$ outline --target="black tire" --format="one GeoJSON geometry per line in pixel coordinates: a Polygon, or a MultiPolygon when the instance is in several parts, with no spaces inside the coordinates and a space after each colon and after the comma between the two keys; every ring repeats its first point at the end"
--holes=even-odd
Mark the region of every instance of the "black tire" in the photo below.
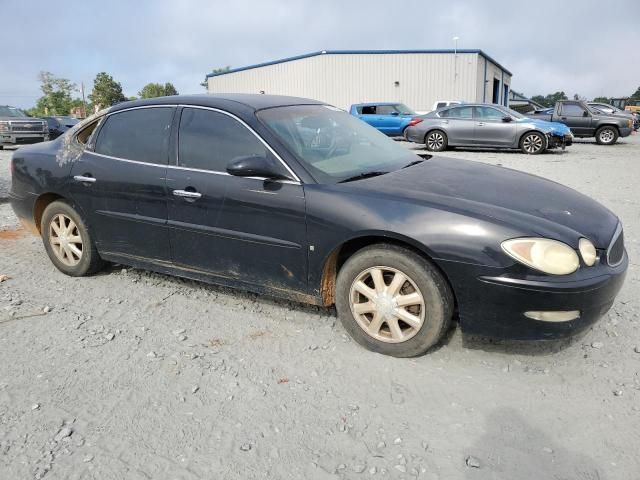
{"type": "Polygon", "coordinates": [[[601,145],[613,145],[617,140],[619,136],[618,130],[612,126],[603,126],[598,129],[595,134],[596,142],[601,145]]]}
{"type": "MultiPolygon", "coordinates": [[[[377,244],[362,249],[349,258],[339,271],[336,284],[336,307],[342,324],[356,342],[374,352],[397,357],[412,357],[424,354],[440,341],[449,328],[454,307],[454,298],[448,284],[436,267],[423,257],[408,249],[393,245],[377,244]],[[419,328],[412,329],[408,324],[399,323],[408,329],[407,340],[391,343],[391,339],[381,340],[367,333],[356,318],[352,309],[352,286],[370,269],[378,269],[374,267],[384,267],[402,273],[407,278],[399,292],[404,295],[403,289],[408,288],[410,293],[417,291],[423,298],[423,322],[419,328]]],[[[378,334],[391,336],[390,324],[383,320],[378,334]]],[[[391,287],[393,280],[385,278],[385,287],[391,287]]]]}
{"type": "MultiPolygon", "coordinates": [[[[53,264],[62,272],[68,275],[77,277],[82,276],[89,275],[98,271],[104,266],[104,262],[100,257],[84,221],[77,211],[67,203],[61,200],[57,200],[48,205],[43,213],[41,223],[41,233],[45,249],[53,264]],[[81,239],[80,247],[74,244],[81,252],[78,263],[72,265],[65,263],[54,251],[51,239],[55,234],[53,231],[52,222],[56,219],[56,225],[60,224],[59,219],[59,215],[72,220],[76,227],[69,234],[75,237],[79,236],[81,239]]],[[[69,221],[68,225],[72,225],[69,221]]]]}
{"type": "Polygon", "coordinates": [[[446,150],[448,146],[448,138],[445,132],[441,130],[430,130],[425,136],[425,146],[428,151],[439,152],[446,150]]]}
{"type": "Polygon", "coordinates": [[[547,141],[546,137],[542,134],[538,132],[531,132],[524,134],[520,141],[520,148],[523,153],[531,155],[542,154],[547,148],[547,141]]]}

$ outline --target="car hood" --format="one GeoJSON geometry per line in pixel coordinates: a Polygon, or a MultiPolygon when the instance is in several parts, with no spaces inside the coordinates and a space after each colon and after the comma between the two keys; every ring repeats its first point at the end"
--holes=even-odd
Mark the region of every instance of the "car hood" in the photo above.
{"type": "Polygon", "coordinates": [[[517,119],[516,122],[520,123],[524,123],[533,124],[537,128],[545,132],[554,135],[562,136],[571,134],[571,129],[564,124],[559,122],[553,122],[532,118],[517,119]]]}
{"type": "Polygon", "coordinates": [[[342,184],[376,197],[389,196],[396,200],[418,203],[431,207],[463,214],[496,222],[521,232],[522,236],[531,235],[558,239],[576,247],[579,238],[583,236],[589,239],[599,248],[603,249],[608,246],[618,222],[617,216],[594,200],[567,187],[547,179],[505,168],[469,161],[433,157],[423,163],[373,178],[342,184]]]}

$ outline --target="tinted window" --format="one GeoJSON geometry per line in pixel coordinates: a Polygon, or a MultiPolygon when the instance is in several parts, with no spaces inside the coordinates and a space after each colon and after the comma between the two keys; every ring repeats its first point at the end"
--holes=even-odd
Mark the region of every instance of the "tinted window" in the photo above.
{"type": "Polygon", "coordinates": [[[48,126],[49,129],[53,129],[57,128],[58,125],[56,120],[52,118],[46,118],[46,119],[48,126]]]}
{"type": "Polygon", "coordinates": [[[580,105],[574,104],[563,104],[562,107],[561,114],[565,116],[572,116],[574,117],[583,116],[583,115],[585,111],[580,105]]]}
{"type": "Polygon", "coordinates": [[[376,114],[376,107],[374,106],[365,106],[361,107],[361,114],[366,115],[372,115],[376,114]]]}
{"type": "Polygon", "coordinates": [[[185,108],[182,113],[179,134],[179,165],[185,167],[216,171],[225,172],[229,162],[236,158],[246,156],[268,156],[268,150],[258,138],[243,125],[227,115],[217,112],[203,109],[185,108]]]}
{"type": "Polygon", "coordinates": [[[500,120],[504,117],[507,116],[506,113],[500,111],[494,108],[482,106],[483,107],[475,107],[475,112],[476,118],[487,120],[500,120]]]}
{"type": "Polygon", "coordinates": [[[171,123],[174,109],[170,107],[148,108],[131,110],[109,116],[100,131],[95,146],[95,152],[119,158],[159,164],[166,164],[168,159],[168,147],[171,123]]]}
{"type": "Polygon", "coordinates": [[[441,117],[450,118],[454,118],[471,119],[472,117],[473,107],[467,106],[469,107],[458,107],[449,109],[442,112],[440,114],[441,117]]]}
{"type": "Polygon", "coordinates": [[[389,115],[397,111],[394,107],[395,106],[387,105],[378,105],[376,109],[376,113],[380,115],[389,115]]]}
{"type": "Polygon", "coordinates": [[[448,105],[447,104],[446,102],[438,102],[436,106],[436,109],[439,109],[444,107],[448,105]]]}

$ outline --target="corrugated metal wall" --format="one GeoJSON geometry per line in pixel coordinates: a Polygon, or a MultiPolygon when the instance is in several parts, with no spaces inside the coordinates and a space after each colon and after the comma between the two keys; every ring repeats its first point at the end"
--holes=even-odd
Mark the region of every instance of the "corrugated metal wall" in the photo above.
{"type": "Polygon", "coordinates": [[[418,111],[430,111],[436,100],[462,100],[470,102],[482,101],[482,91],[478,86],[484,67],[484,58],[475,53],[458,54],[442,53],[395,53],[391,54],[328,54],[260,67],[208,78],[208,90],[212,93],[253,93],[280,94],[313,98],[347,109],[352,103],[382,101],[399,101],[418,111]]]}

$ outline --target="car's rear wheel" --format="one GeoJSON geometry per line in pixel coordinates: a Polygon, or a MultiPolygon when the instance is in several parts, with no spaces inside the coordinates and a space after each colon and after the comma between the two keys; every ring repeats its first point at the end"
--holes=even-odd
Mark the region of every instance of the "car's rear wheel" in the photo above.
{"type": "Polygon", "coordinates": [[[448,144],[448,138],[445,132],[438,130],[432,130],[425,135],[425,141],[426,149],[430,151],[438,152],[443,151],[447,148],[448,144]]]}
{"type": "Polygon", "coordinates": [[[103,266],[103,262],[98,253],[94,243],[83,220],[76,210],[64,201],[58,200],[47,206],[43,213],[41,223],[41,232],[46,252],[54,265],[65,274],[72,276],[82,276],[94,273],[103,266]]]}
{"type": "Polygon", "coordinates": [[[616,128],[609,126],[604,126],[597,130],[596,135],[596,143],[603,145],[612,145],[617,141],[618,137],[618,132],[616,128]]]}
{"type": "Polygon", "coordinates": [[[531,132],[524,135],[521,140],[520,145],[522,152],[526,154],[538,154],[542,153],[546,150],[547,146],[547,142],[545,137],[541,133],[537,132],[531,132]]]}
{"type": "Polygon", "coordinates": [[[358,343],[375,352],[398,357],[410,357],[424,354],[441,339],[449,327],[454,303],[450,288],[436,267],[419,255],[410,250],[392,245],[379,244],[364,248],[349,258],[340,270],[336,285],[336,306],[343,326],[358,343]]]}

